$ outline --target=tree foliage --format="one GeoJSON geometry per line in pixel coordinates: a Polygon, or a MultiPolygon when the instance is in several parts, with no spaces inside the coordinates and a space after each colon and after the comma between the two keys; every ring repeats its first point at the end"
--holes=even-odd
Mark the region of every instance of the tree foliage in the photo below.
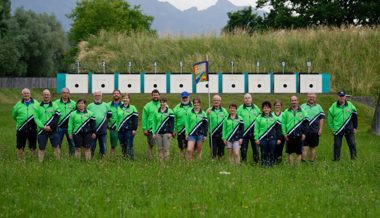
{"type": "Polygon", "coordinates": [[[76,44],[82,40],[84,40],[90,35],[96,35],[101,29],[118,32],[120,31],[125,32],[140,32],[144,31],[153,32],[150,28],[153,18],[142,14],[139,7],[131,8],[127,2],[123,0],[82,0],[77,2],[76,6],[68,17],[73,21],[70,33],[70,38],[72,42],[76,44]]]}
{"type": "Polygon", "coordinates": [[[224,30],[228,32],[237,28],[247,28],[250,32],[258,30],[273,29],[301,28],[317,26],[328,26],[337,27],[355,25],[375,26],[380,24],[380,1],[376,0],[257,0],[257,9],[262,9],[266,7],[270,8],[269,12],[265,14],[262,18],[252,14],[252,10],[250,8],[246,8],[240,11],[228,13],[229,20],[224,30]],[[252,25],[245,25],[248,23],[252,25]]]}
{"type": "Polygon", "coordinates": [[[18,8],[11,17],[7,20],[8,32],[1,40],[0,49],[0,75],[5,76],[40,76],[51,75],[53,74],[62,67],[63,57],[67,47],[67,40],[60,24],[53,15],[42,14],[38,14],[34,12],[18,8]]]}
{"type": "Polygon", "coordinates": [[[10,0],[2,0],[0,4],[0,38],[4,37],[8,29],[7,22],[7,21],[10,17],[10,11],[11,5],[10,0]]]}

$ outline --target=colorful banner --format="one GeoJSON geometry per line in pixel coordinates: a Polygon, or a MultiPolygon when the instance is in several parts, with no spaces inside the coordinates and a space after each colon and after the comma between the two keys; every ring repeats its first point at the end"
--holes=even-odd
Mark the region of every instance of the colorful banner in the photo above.
{"type": "Polygon", "coordinates": [[[199,62],[194,64],[192,68],[193,70],[195,82],[195,84],[198,84],[200,82],[205,82],[209,81],[208,68],[208,61],[202,61],[204,62],[199,62]]]}

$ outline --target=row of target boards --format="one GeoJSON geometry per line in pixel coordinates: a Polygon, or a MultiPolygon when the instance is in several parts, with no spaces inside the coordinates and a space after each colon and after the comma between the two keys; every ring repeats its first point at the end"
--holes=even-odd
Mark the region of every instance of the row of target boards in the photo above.
{"type": "Polygon", "coordinates": [[[253,93],[307,93],[311,92],[318,93],[330,93],[330,76],[328,73],[314,74],[302,74],[298,73],[286,74],[275,74],[271,73],[265,74],[223,74],[221,73],[209,75],[209,82],[203,82],[195,85],[193,75],[191,74],[147,74],[143,73],[139,74],[91,74],[67,74],[57,73],[57,92],[59,93],[63,87],[69,88],[72,93],[92,93],[97,90],[107,93],[111,93],[115,89],[119,89],[123,92],[134,93],[150,93],[153,89],[157,89],[162,93],[180,93],[184,91],[191,93],[208,93],[208,88],[213,93],[244,93],[248,92],[253,93]]]}

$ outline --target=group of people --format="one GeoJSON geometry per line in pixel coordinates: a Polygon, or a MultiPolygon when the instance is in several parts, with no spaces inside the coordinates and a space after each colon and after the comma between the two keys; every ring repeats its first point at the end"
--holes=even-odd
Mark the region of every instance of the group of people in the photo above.
{"type": "MultiPolygon", "coordinates": [[[[268,101],[264,101],[260,107],[253,103],[251,94],[245,93],[243,103],[239,106],[231,103],[226,110],[222,105],[222,98],[218,95],[213,96],[211,108],[202,109],[200,97],[196,97],[191,101],[189,92],[181,92],[181,101],[172,109],[168,106],[166,97],[161,97],[158,90],[152,90],[152,99],[144,107],[142,111],[142,129],[147,141],[147,158],[152,158],[154,145],[158,146],[158,158],[163,161],[168,158],[172,138],[177,138],[178,145],[180,152],[186,159],[201,158],[203,144],[208,138],[213,160],[223,158],[226,146],[230,162],[235,163],[246,162],[249,144],[252,150],[253,162],[265,166],[271,166],[282,161],[283,151],[285,143],[289,163],[294,164],[307,160],[307,146],[310,151],[309,161],[315,161],[315,150],[319,143],[319,139],[322,133],[325,117],[324,109],[317,103],[317,96],[313,93],[307,94],[307,102],[300,105],[296,96],[290,97],[290,107],[284,109],[281,101],[277,100],[272,104],[268,101]]],[[[30,90],[26,88],[22,90],[22,99],[13,107],[12,116],[16,122],[17,156],[22,159],[27,140],[32,153],[37,155],[39,160],[43,162],[48,139],[53,147],[55,156],[60,157],[62,141],[66,135],[69,147],[69,154],[80,158],[83,148],[85,160],[90,160],[95,154],[96,146],[98,141],[101,158],[106,155],[107,132],[109,135],[111,147],[109,155],[115,155],[115,148],[120,143],[123,156],[130,159],[134,160],[134,137],[138,128],[138,111],[134,105],[130,104],[131,96],[127,93],[122,93],[118,90],[114,90],[112,94],[112,101],[107,103],[102,101],[102,91],[95,91],[93,95],[94,101],[87,105],[86,100],[80,99],[75,102],[69,96],[71,91],[67,88],[63,88],[59,99],[52,101],[50,91],[46,88],[42,93],[42,102],[32,99],[30,90]]],[[[354,105],[348,101],[344,92],[340,91],[338,95],[338,100],[331,105],[328,112],[328,126],[334,137],[334,160],[339,161],[341,152],[342,138],[346,137],[352,160],[357,157],[355,141],[355,135],[358,124],[357,111],[354,105]]]]}

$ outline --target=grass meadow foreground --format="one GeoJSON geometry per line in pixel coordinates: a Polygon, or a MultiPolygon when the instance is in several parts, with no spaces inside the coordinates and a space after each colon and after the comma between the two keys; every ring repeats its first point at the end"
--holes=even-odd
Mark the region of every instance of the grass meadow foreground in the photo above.
{"type": "MultiPolygon", "coordinates": [[[[345,141],[342,148],[342,158],[340,162],[333,162],[332,136],[325,127],[317,153],[317,161],[304,163],[296,167],[283,163],[272,168],[264,168],[252,165],[252,152],[249,148],[249,164],[231,165],[225,156],[221,161],[210,161],[208,142],[204,147],[203,160],[187,162],[180,157],[175,139],[172,143],[170,160],[163,164],[156,160],[146,161],[146,141],[142,134],[141,125],[135,140],[135,161],[127,161],[121,158],[121,148],[117,148],[117,157],[101,160],[97,157],[88,163],[68,156],[66,140],[63,146],[63,156],[59,161],[54,158],[52,148],[48,147],[45,162],[40,163],[28,153],[23,161],[16,160],[15,143],[15,124],[11,117],[11,108],[20,97],[20,90],[0,90],[0,168],[0,217],[380,217],[380,193],[379,189],[380,173],[380,137],[375,136],[369,131],[374,109],[355,102],[359,112],[359,130],[356,136],[357,141],[358,157],[356,161],[349,160],[349,152],[345,141]],[[224,175],[219,172],[229,172],[224,175]]],[[[290,95],[254,95],[254,102],[259,105],[265,99],[272,101],[276,98],[281,98],[287,106],[290,95]]],[[[130,102],[138,107],[139,113],[150,96],[133,94],[130,102]]],[[[225,108],[230,103],[241,103],[244,96],[228,94],[222,96],[225,108]]],[[[317,99],[326,111],[335,98],[333,95],[322,95],[317,99]]],[[[178,95],[167,95],[169,106],[173,107],[178,99],[178,95]]],[[[40,100],[41,90],[33,90],[31,95],[40,100]]],[[[201,95],[203,107],[207,105],[207,95],[201,95]]],[[[306,99],[306,95],[299,95],[301,103],[306,99]]],[[[109,101],[112,96],[106,95],[103,100],[109,101]]],[[[72,95],[75,100],[85,95],[72,95]]],[[[86,95],[86,99],[91,100],[91,96],[86,95]]]]}

